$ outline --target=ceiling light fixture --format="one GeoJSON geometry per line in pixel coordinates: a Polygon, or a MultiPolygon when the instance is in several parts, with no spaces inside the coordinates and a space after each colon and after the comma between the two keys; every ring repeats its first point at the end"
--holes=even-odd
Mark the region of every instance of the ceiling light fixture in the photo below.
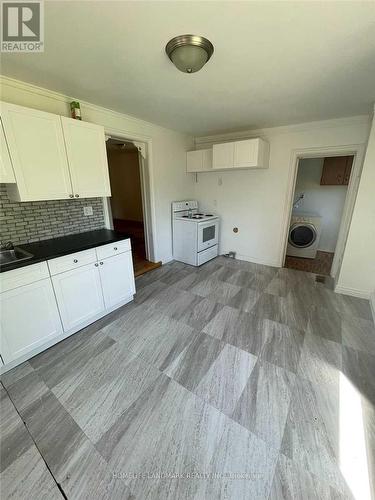
{"type": "Polygon", "coordinates": [[[175,66],[181,71],[187,73],[193,73],[198,71],[203,67],[213,54],[214,48],[211,42],[207,39],[203,37],[189,34],[185,35],[180,35],[175,37],[168,42],[165,49],[168,56],[175,66]]]}

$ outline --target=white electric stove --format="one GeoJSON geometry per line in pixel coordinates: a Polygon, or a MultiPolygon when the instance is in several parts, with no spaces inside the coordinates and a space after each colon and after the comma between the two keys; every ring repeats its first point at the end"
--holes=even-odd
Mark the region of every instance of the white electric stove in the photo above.
{"type": "Polygon", "coordinates": [[[218,255],[218,245],[219,217],[211,213],[203,213],[199,211],[198,202],[194,201],[181,201],[172,203],[173,248],[173,255],[174,259],[194,266],[199,266],[212,259],[218,255]]]}

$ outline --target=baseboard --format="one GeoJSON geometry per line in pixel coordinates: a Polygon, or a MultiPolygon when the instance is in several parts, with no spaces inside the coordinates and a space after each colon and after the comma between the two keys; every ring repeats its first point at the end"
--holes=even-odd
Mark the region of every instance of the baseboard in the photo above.
{"type": "Polygon", "coordinates": [[[364,298],[365,299],[370,300],[370,292],[342,286],[339,285],[335,287],[335,292],[360,298],[364,298]]]}
{"type": "Polygon", "coordinates": [[[236,253],[236,259],[254,263],[267,266],[280,268],[281,267],[278,262],[274,261],[270,261],[265,259],[260,259],[245,255],[236,253]]]}

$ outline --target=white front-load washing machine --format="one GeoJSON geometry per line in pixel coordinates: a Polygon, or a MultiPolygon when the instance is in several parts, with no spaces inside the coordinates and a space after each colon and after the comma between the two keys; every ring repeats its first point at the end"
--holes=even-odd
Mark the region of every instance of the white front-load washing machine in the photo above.
{"type": "Polygon", "coordinates": [[[290,256],[294,256],[312,259],[316,257],[321,233],[321,217],[316,215],[304,214],[293,214],[291,220],[289,229],[287,250],[286,254],[290,256]]]}

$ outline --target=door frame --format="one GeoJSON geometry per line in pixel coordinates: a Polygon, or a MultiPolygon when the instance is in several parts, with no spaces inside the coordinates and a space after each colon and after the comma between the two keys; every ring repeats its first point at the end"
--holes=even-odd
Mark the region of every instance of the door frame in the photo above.
{"type": "MultiPolygon", "coordinates": [[[[156,244],[155,209],[154,185],[152,173],[152,141],[151,137],[135,135],[115,129],[105,127],[105,135],[111,138],[126,142],[138,143],[136,145],[139,152],[138,156],[141,179],[141,191],[145,240],[146,259],[156,263],[157,259],[156,244]]],[[[113,221],[110,201],[110,197],[103,197],[103,208],[105,227],[109,229],[113,229],[113,221]]]]}
{"type": "Polygon", "coordinates": [[[354,156],[351,174],[349,180],[347,193],[341,219],[340,226],[331,269],[331,273],[336,285],[338,278],[353,212],[361,175],[365,152],[365,146],[362,144],[347,145],[317,148],[309,148],[293,150],[291,157],[291,163],[287,201],[285,216],[281,262],[282,267],[285,265],[288,237],[292,213],[299,161],[306,158],[321,158],[333,156],[354,156]]]}

